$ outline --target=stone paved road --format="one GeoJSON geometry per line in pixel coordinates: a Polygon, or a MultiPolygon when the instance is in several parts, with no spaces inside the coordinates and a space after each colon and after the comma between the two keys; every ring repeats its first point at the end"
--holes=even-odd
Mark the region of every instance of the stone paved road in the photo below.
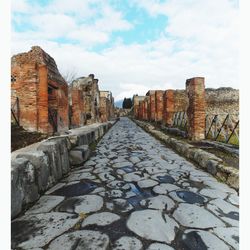
{"type": "Polygon", "coordinates": [[[135,250],[139,249],[156,250],[187,249],[215,249],[222,250],[239,248],[238,220],[239,216],[238,203],[238,195],[234,190],[219,182],[209,174],[199,170],[194,165],[167,148],[128,119],[123,117],[119,122],[115,124],[99,143],[94,156],[80,168],[76,169],[66,178],[50,190],[25,214],[12,222],[12,249],[48,249],[52,250],[65,249],[91,249],[95,250],[108,249],[128,249],[135,250]]]}

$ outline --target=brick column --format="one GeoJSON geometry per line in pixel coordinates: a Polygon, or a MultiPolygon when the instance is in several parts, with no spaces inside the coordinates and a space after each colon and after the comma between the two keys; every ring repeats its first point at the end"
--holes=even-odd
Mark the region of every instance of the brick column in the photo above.
{"type": "Polygon", "coordinates": [[[171,126],[173,121],[173,116],[175,111],[174,102],[174,90],[167,90],[164,92],[163,99],[163,123],[167,126],[171,126]]]}
{"type": "Polygon", "coordinates": [[[155,91],[155,121],[157,122],[161,122],[163,117],[163,92],[162,90],[159,90],[155,91]]]}
{"type": "Polygon", "coordinates": [[[155,93],[153,90],[152,93],[151,92],[149,98],[150,96],[150,121],[155,121],[155,93]]]}
{"type": "Polygon", "coordinates": [[[188,137],[192,140],[201,140],[205,138],[205,89],[204,78],[202,77],[194,77],[196,78],[187,79],[186,82],[186,89],[189,101],[188,110],[187,108],[188,126],[188,137]]]}
{"type": "Polygon", "coordinates": [[[47,67],[46,65],[42,65],[38,67],[39,76],[38,99],[38,104],[37,109],[38,107],[38,130],[39,132],[48,133],[48,122],[49,124],[48,115],[48,76],[47,67]]]}

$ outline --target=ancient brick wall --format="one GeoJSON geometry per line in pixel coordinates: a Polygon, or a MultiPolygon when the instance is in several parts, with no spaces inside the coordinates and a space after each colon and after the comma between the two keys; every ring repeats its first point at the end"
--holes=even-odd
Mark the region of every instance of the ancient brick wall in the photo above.
{"type": "Polygon", "coordinates": [[[163,118],[163,95],[164,91],[162,90],[156,90],[155,93],[155,121],[157,122],[161,122],[163,118]]]}
{"type": "Polygon", "coordinates": [[[174,90],[174,108],[175,112],[179,112],[186,111],[188,106],[188,99],[187,94],[185,90],[174,90]]]}
{"type": "Polygon", "coordinates": [[[37,131],[45,133],[51,133],[56,131],[60,132],[68,129],[69,124],[68,113],[68,88],[67,84],[61,75],[53,58],[44,51],[39,46],[35,46],[28,52],[14,55],[11,60],[11,75],[12,80],[11,87],[13,95],[12,98],[12,103],[17,96],[19,98],[20,110],[20,125],[30,131],[37,131]]]}
{"type": "Polygon", "coordinates": [[[80,123],[81,124],[76,124],[77,126],[88,125],[99,121],[99,111],[100,93],[98,85],[98,79],[95,79],[93,74],[91,74],[87,77],[82,77],[78,78],[72,82],[72,90],[77,88],[80,93],[74,92],[76,95],[76,97],[71,96],[72,100],[72,118],[77,113],[80,118],[76,118],[80,123]],[[73,103],[73,99],[79,99],[79,95],[82,98],[81,103],[79,104],[73,103]],[[74,110],[77,110],[79,111],[74,113],[74,110]],[[74,104],[77,106],[73,107],[74,104]]]}
{"type": "Polygon", "coordinates": [[[133,104],[134,112],[134,116],[135,118],[139,118],[139,102],[145,99],[145,96],[141,96],[135,95],[133,97],[133,102],[132,100],[133,104]]]}

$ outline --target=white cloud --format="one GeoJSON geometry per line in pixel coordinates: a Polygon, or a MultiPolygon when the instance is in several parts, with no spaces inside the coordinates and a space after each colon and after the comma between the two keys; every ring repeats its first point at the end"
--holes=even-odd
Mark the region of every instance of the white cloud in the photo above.
{"type": "MultiPolygon", "coordinates": [[[[135,43],[126,46],[119,37],[113,46],[98,53],[88,50],[91,45],[109,42],[111,32],[119,29],[125,30],[133,27],[131,23],[127,22],[120,12],[108,7],[106,3],[100,0],[98,19],[89,24],[79,22],[78,18],[71,22],[71,16],[66,16],[64,9],[55,14],[70,17],[65,19],[65,27],[61,26],[56,30],[57,25],[52,25],[44,36],[42,31],[37,32],[13,33],[12,45],[13,53],[28,51],[32,45],[39,45],[55,58],[61,72],[67,72],[71,69],[76,69],[80,77],[92,73],[99,79],[100,89],[113,91],[116,100],[131,96],[136,93],[140,95],[144,94],[150,89],[183,89],[187,78],[198,76],[205,76],[206,87],[215,87],[230,86],[238,88],[238,10],[229,0],[211,1],[190,0],[184,1],[170,0],[165,2],[146,0],[138,0],[137,4],[141,6],[152,15],[168,15],[168,24],[157,39],[143,44],[135,43]],[[59,44],[58,42],[48,41],[48,34],[60,35],[65,31],[65,37],[71,38],[80,42],[79,44],[59,44]],[[102,14],[99,10],[104,10],[102,14]]],[[[88,10],[83,8],[83,12],[88,10]]],[[[67,1],[62,3],[66,5],[67,1]]]]}

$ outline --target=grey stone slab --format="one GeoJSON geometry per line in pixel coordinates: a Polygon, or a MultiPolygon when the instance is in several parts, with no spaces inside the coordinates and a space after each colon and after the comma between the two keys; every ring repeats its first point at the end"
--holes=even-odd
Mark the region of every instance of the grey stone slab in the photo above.
{"type": "Polygon", "coordinates": [[[132,167],[133,165],[131,162],[127,161],[121,161],[123,162],[118,162],[112,165],[113,168],[117,168],[128,167],[132,167]]]}
{"type": "Polygon", "coordinates": [[[130,161],[134,164],[135,164],[141,161],[139,157],[133,156],[129,158],[129,162],[130,161]]]}
{"type": "Polygon", "coordinates": [[[225,192],[220,190],[209,188],[205,188],[201,190],[200,193],[200,194],[210,198],[217,198],[224,199],[226,198],[228,194],[225,192]]]}
{"type": "Polygon", "coordinates": [[[232,204],[236,206],[239,206],[239,196],[235,194],[230,194],[227,200],[232,204]]]}
{"type": "Polygon", "coordinates": [[[219,228],[214,228],[213,231],[217,236],[229,244],[235,249],[239,249],[239,228],[237,227],[217,227],[219,228]]]}
{"type": "Polygon", "coordinates": [[[60,213],[53,212],[49,213],[28,215],[23,216],[17,219],[12,222],[12,248],[19,247],[23,249],[28,249],[33,248],[42,247],[48,243],[53,239],[71,228],[77,223],[80,218],[76,216],[65,213],[60,213]]]}
{"type": "Polygon", "coordinates": [[[75,212],[78,213],[87,213],[99,211],[103,206],[103,198],[97,195],[83,195],[85,196],[81,196],[81,198],[79,202],[75,204],[75,212]]]}
{"type": "Polygon", "coordinates": [[[204,180],[204,184],[212,188],[226,192],[234,194],[238,194],[237,193],[234,189],[231,188],[227,185],[223,183],[219,182],[215,179],[213,180],[215,181],[213,181],[207,180],[209,181],[204,180]]]}
{"type": "Polygon", "coordinates": [[[177,209],[174,211],[173,216],[180,224],[186,227],[195,228],[205,229],[206,228],[212,228],[220,226],[225,226],[224,222],[223,222],[207,210],[206,209],[193,204],[180,203],[177,209]]]}
{"type": "Polygon", "coordinates": [[[103,181],[112,181],[116,179],[113,175],[108,172],[106,172],[102,173],[104,172],[98,174],[99,178],[103,181]]]}
{"type": "Polygon", "coordinates": [[[220,239],[214,235],[210,232],[201,230],[195,230],[191,229],[193,230],[185,230],[180,241],[176,244],[182,249],[205,249],[218,250],[216,249],[225,250],[229,250],[230,248],[220,239]]]}
{"type": "Polygon", "coordinates": [[[146,249],[149,250],[173,250],[175,249],[170,246],[165,244],[159,243],[153,243],[146,249]]]}
{"type": "Polygon", "coordinates": [[[228,223],[233,226],[239,226],[239,209],[235,206],[230,203],[220,199],[217,199],[210,201],[207,206],[208,209],[210,210],[220,218],[224,221],[228,223]]]}
{"type": "Polygon", "coordinates": [[[166,194],[174,190],[177,190],[181,188],[173,184],[165,183],[161,183],[163,184],[158,185],[153,188],[153,192],[155,192],[157,194],[166,194]]]}
{"type": "Polygon", "coordinates": [[[65,199],[63,198],[65,197],[61,196],[45,195],[41,197],[32,208],[31,208],[24,214],[32,214],[43,213],[47,213],[51,211],[54,208],[65,199]]]}
{"type": "Polygon", "coordinates": [[[132,213],[131,214],[127,222],[127,227],[136,234],[145,239],[150,240],[163,242],[170,243],[174,240],[175,236],[175,229],[178,228],[178,224],[166,214],[161,214],[163,213],[158,210],[154,210],[148,209],[149,210],[136,211],[132,213]]]}
{"type": "Polygon", "coordinates": [[[113,213],[107,212],[102,212],[100,213],[96,213],[91,215],[84,219],[84,221],[82,223],[82,227],[89,225],[93,225],[94,224],[100,226],[105,226],[110,224],[120,219],[120,216],[113,213]]]}
{"type": "Polygon", "coordinates": [[[146,174],[142,174],[142,173],[138,171],[136,172],[130,173],[123,175],[123,180],[127,182],[137,182],[141,180],[143,180],[149,177],[150,176],[146,174]]]}
{"type": "Polygon", "coordinates": [[[65,183],[59,183],[57,184],[48,190],[45,194],[50,194],[57,190],[58,189],[59,189],[66,185],[65,183]]]}
{"type": "Polygon", "coordinates": [[[117,189],[127,190],[130,189],[130,185],[127,183],[123,181],[115,180],[110,182],[107,184],[107,187],[117,189]]]}
{"type": "Polygon", "coordinates": [[[148,179],[146,180],[142,180],[137,182],[138,186],[141,188],[149,188],[154,186],[158,184],[158,182],[154,180],[148,179]]]}
{"type": "Polygon", "coordinates": [[[141,201],[140,204],[141,206],[146,207],[152,209],[166,210],[167,211],[171,210],[175,205],[174,201],[168,197],[164,195],[158,195],[158,196],[146,199],[141,201]]]}
{"type": "Polygon", "coordinates": [[[48,248],[48,250],[69,249],[80,250],[84,249],[89,250],[106,250],[109,244],[109,237],[105,234],[97,231],[87,230],[81,230],[75,232],[64,234],[57,238],[51,242],[48,248]]]}
{"type": "Polygon", "coordinates": [[[143,245],[142,245],[141,241],[134,237],[123,236],[114,243],[113,250],[125,250],[123,249],[130,250],[142,250],[143,245]]]}

